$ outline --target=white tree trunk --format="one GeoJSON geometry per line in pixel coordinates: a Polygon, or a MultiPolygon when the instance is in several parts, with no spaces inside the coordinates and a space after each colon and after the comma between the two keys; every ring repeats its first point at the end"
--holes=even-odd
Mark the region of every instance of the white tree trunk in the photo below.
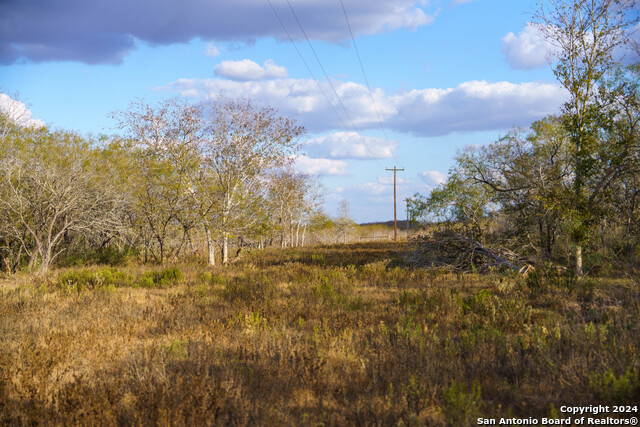
{"type": "Polygon", "coordinates": [[[215,248],[213,240],[211,234],[208,224],[205,228],[206,235],[208,248],[208,266],[215,266],[215,254],[214,252],[215,248]]]}
{"type": "Polygon", "coordinates": [[[575,254],[575,273],[577,277],[582,277],[583,273],[582,262],[582,245],[578,244],[576,247],[575,254]]]}
{"type": "Polygon", "coordinates": [[[228,262],[228,233],[225,232],[223,238],[223,244],[222,252],[223,261],[222,259],[223,264],[227,264],[228,262]]]}
{"type": "Polygon", "coordinates": [[[301,245],[303,248],[305,244],[305,240],[306,228],[308,227],[304,226],[303,229],[301,241],[301,245]]]}

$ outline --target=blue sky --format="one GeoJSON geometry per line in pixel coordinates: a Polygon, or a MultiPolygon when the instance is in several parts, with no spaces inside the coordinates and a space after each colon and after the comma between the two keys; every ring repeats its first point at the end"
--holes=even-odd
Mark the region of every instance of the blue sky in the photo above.
{"type": "MultiPolygon", "coordinates": [[[[90,0],[11,0],[0,3],[0,82],[4,93],[27,104],[32,117],[50,126],[76,130],[82,133],[115,133],[109,112],[126,109],[137,97],[152,102],[171,96],[187,96],[195,102],[220,94],[249,97],[261,103],[273,105],[309,128],[297,167],[303,172],[320,174],[326,189],[326,211],[335,216],[340,199],[348,200],[352,217],[359,222],[393,219],[393,175],[384,169],[396,166],[406,169],[399,174],[398,196],[401,200],[418,192],[427,193],[445,178],[458,150],[468,145],[493,142],[515,125],[526,126],[548,114],[557,113],[565,97],[545,60],[549,48],[529,22],[536,7],[536,0],[343,0],[372,93],[367,89],[339,0],[289,0],[338,95],[333,91],[299,27],[286,0],[270,0],[318,82],[314,80],[282,28],[266,0],[181,0],[116,0],[109,2],[90,0]],[[339,103],[338,96],[348,111],[349,119],[339,103]],[[327,95],[328,101],[318,88],[319,83],[327,95]]],[[[0,96],[0,108],[16,102],[0,96]]],[[[404,218],[404,203],[399,203],[399,217],[404,218]]]]}

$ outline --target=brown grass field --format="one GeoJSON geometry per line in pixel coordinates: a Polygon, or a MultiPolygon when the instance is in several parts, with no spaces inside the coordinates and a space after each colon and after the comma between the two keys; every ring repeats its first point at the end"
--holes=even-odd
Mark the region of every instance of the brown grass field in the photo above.
{"type": "Polygon", "coordinates": [[[57,270],[44,279],[10,278],[0,283],[0,424],[7,425],[436,425],[474,425],[479,417],[562,417],[561,405],[636,404],[640,401],[640,294],[637,280],[587,277],[580,281],[539,272],[525,279],[508,273],[454,274],[432,269],[410,269],[402,265],[401,247],[388,243],[363,244],[267,251],[250,254],[234,265],[212,269],[196,263],[159,266],[91,267],[57,270]]]}

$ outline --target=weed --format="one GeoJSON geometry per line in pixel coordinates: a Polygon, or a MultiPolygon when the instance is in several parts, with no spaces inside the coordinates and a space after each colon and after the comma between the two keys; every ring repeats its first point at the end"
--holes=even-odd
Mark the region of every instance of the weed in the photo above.
{"type": "Polygon", "coordinates": [[[616,375],[612,367],[601,373],[594,373],[589,376],[589,386],[593,391],[597,398],[601,399],[614,404],[627,403],[631,403],[636,402],[640,394],[640,381],[637,368],[628,367],[621,375],[616,375]]]}
{"type": "Polygon", "coordinates": [[[175,267],[171,267],[158,271],[149,271],[142,274],[137,283],[139,287],[146,288],[165,288],[177,285],[184,281],[184,277],[181,271],[175,267]]]}
{"type": "Polygon", "coordinates": [[[474,382],[469,391],[466,384],[454,381],[451,385],[443,389],[442,393],[445,404],[445,411],[447,418],[447,423],[454,426],[471,425],[474,423],[471,421],[477,419],[481,413],[482,406],[481,391],[480,386],[474,382]]]}

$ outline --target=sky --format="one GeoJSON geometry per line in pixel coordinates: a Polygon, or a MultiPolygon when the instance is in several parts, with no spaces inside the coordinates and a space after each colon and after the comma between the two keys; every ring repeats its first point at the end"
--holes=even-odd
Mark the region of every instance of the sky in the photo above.
{"type": "Polygon", "coordinates": [[[445,180],[458,152],[467,146],[493,143],[515,126],[525,126],[548,115],[558,113],[567,95],[555,79],[546,58],[551,49],[531,23],[537,1],[533,0],[154,0],[3,0],[0,4],[0,93],[0,107],[21,111],[24,120],[88,134],[117,133],[111,112],[126,110],[138,98],[150,103],[179,95],[196,102],[220,96],[250,98],[259,105],[271,105],[307,128],[296,167],[301,173],[318,174],[325,188],[326,213],[337,215],[340,200],[347,200],[351,217],[358,223],[393,220],[393,173],[386,168],[404,168],[397,175],[398,217],[405,218],[405,199],[417,193],[426,194],[445,180]]]}

